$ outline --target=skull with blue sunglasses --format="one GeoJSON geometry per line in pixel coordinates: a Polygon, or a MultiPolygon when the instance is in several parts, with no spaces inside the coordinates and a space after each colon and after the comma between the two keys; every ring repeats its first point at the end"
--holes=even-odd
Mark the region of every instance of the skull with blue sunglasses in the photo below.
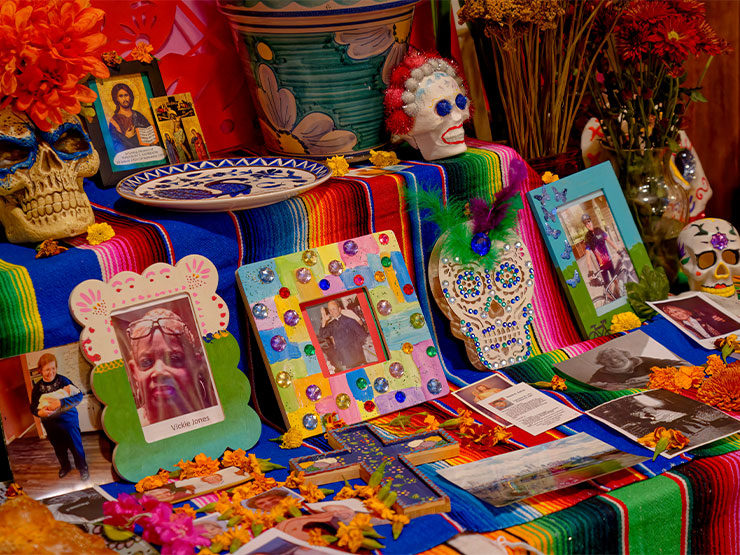
{"type": "Polygon", "coordinates": [[[63,122],[47,132],[39,130],[25,114],[6,108],[0,111],[0,224],[4,227],[7,238],[11,243],[34,242],[73,236],[82,233],[95,220],[92,208],[83,188],[83,177],[93,176],[98,170],[99,158],[82,126],[78,117],[65,113],[63,122]]]}

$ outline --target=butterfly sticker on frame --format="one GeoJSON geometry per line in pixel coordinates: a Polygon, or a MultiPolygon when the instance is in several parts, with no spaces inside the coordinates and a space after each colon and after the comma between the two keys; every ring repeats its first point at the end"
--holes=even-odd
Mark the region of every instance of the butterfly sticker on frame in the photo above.
{"type": "Polygon", "coordinates": [[[535,199],[539,201],[544,211],[544,209],[545,203],[549,202],[551,199],[551,197],[544,187],[542,190],[542,195],[533,195],[535,199]]]}
{"type": "Polygon", "coordinates": [[[565,240],[564,243],[565,245],[565,249],[561,256],[564,260],[569,260],[571,257],[572,251],[572,247],[568,241],[569,240],[565,240]]]}
{"type": "Polygon", "coordinates": [[[558,191],[556,187],[552,186],[552,190],[555,197],[556,202],[560,203],[564,203],[567,202],[566,196],[567,194],[567,188],[563,188],[562,191],[558,191]]]}
{"type": "Polygon", "coordinates": [[[573,277],[569,279],[566,279],[566,283],[572,288],[574,288],[580,283],[581,279],[578,270],[575,270],[574,273],[573,277]]]}
{"type": "Polygon", "coordinates": [[[554,239],[558,239],[561,233],[561,230],[557,229],[553,229],[548,223],[545,223],[545,225],[546,233],[552,237],[554,239]]]}
{"type": "Polygon", "coordinates": [[[554,208],[548,212],[548,211],[543,208],[543,216],[546,222],[551,220],[554,224],[556,220],[556,209],[554,208]]]}

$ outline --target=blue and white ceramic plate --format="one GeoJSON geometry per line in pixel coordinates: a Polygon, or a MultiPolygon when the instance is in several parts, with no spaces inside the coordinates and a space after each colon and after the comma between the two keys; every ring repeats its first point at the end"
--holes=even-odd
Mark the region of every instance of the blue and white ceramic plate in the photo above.
{"type": "Polygon", "coordinates": [[[275,203],[305,192],[331,177],[331,170],[323,164],[308,160],[289,158],[260,157],[256,158],[237,158],[210,160],[171,165],[142,171],[124,178],[117,184],[117,191],[123,198],[143,204],[181,211],[213,212],[248,209],[275,203]]]}

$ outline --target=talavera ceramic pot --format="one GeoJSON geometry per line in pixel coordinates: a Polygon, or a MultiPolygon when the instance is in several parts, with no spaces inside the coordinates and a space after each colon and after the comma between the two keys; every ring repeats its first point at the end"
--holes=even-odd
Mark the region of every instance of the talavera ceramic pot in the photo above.
{"type": "Polygon", "coordinates": [[[219,0],[219,9],[229,18],[257,109],[266,147],[275,154],[320,159],[341,154],[350,159],[360,159],[368,156],[370,150],[382,148],[389,140],[384,124],[383,94],[392,69],[400,62],[406,52],[411,28],[414,6],[420,0],[219,0]]]}

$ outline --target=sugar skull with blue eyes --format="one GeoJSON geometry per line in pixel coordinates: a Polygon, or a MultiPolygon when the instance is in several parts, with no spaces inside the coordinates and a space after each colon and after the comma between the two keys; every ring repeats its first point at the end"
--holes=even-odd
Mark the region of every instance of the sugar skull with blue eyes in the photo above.
{"type": "Polygon", "coordinates": [[[386,106],[389,112],[387,126],[396,139],[403,139],[419,150],[426,161],[450,157],[465,152],[466,148],[463,125],[470,117],[469,101],[464,82],[451,63],[441,58],[427,57],[418,53],[411,53],[392,73],[390,86],[386,94],[386,106]]]}
{"type": "Polygon", "coordinates": [[[42,131],[25,115],[6,108],[0,111],[0,220],[8,240],[13,243],[34,242],[73,236],[82,233],[95,220],[92,208],[82,186],[83,178],[94,175],[98,170],[99,158],[82,126],[81,121],[75,116],[66,114],[62,123],[47,132],[42,131]]]}

